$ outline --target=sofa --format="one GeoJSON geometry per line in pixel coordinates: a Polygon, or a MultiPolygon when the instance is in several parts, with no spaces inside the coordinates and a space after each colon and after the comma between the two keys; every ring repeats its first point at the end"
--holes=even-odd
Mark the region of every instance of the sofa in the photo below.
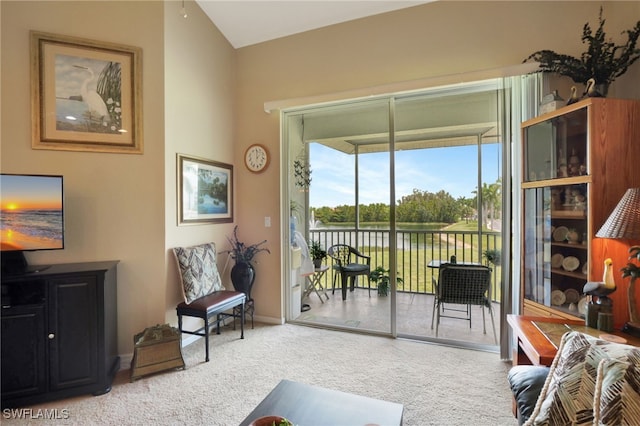
{"type": "Polygon", "coordinates": [[[516,415],[519,425],[523,425],[531,416],[535,407],[536,402],[541,392],[549,372],[550,368],[545,366],[517,365],[510,369],[508,375],[508,381],[512,391],[516,410],[516,415]]]}
{"type": "Polygon", "coordinates": [[[518,365],[511,368],[508,375],[508,379],[516,406],[519,424],[527,426],[540,425],[640,425],[640,348],[629,345],[611,342],[573,330],[563,336],[556,355],[550,367],[518,365]]]}

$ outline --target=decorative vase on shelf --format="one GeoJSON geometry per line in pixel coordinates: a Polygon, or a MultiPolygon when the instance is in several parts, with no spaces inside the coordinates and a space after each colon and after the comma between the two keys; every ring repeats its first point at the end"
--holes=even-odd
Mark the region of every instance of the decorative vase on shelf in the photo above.
{"type": "Polygon", "coordinates": [[[616,287],[613,275],[613,264],[611,259],[607,258],[604,262],[603,282],[606,289],[611,290],[615,289],[616,287]]]}
{"type": "Polygon", "coordinates": [[[595,92],[600,94],[602,98],[603,97],[607,97],[609,89],[609,85],[607,84],[597,84],[596,82],[595,87],[595,92]]]}
{"type": "Polygon", "coordinates": [[[251,300],[251,292],[253,284],[255,280],[255,270],[251,264],[252,263],[240,261],[233,266],[231,270],[231,280],[235,290],[246,294],[247,300],[251,300]]]}
{"type": "Polygon", "coordinates": [[[296,246],[296,238],[297,218],[294,216],[290,216],[290,242],[292,246],[296,246]]]}

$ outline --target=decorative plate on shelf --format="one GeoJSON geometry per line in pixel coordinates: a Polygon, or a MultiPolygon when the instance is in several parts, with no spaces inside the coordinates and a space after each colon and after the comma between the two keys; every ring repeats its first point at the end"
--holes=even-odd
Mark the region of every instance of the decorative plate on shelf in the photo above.
{"type": "Polygon", "coordinates": [[[580,293],[576,290],[571,288],[564,291],[565,297],[566,299],[566,303],[576,303],[578,302],[580,298],[580,293]]]}
{"type": "Polygon", "coordinates": [[[567,256],[569,257],[565,257],[562,263],[562,267],[567,271],[571,272],[576,270],[580,265],[580,262],[576,257],[572,256],[567,256]]]}
{"type": "Polygon", "coordinates": [[[561,226],[556,228],[553,232],[553,237],[554,241],[559,242],[565,241],[567,237],[568,232],[569,232],[568,228],[564,226],[561,226]]]}
{"type": "Polygon", "coordinates": [[[586,306],[588,302],[587,297],[585,296],[580,299],[577,305],[578,309],[578,311],[582,316],[586,315],[586,306]]]}
{"type": "Polygon", "coordinates": [[[551,264],[552,268],[558,268],[562,267],[563,259],[564,261],[564,256],[560,253],[555,253],[551,258],[551,264]]]}
{"type": "Polygon", "coordinates": [[[585,261],[584,265],[583,263],[582,272],[583,274],[588,275],[588,261],[585,261]]]}
{"type": "Polygon", "coordinates": [[[566,300],[566,297],[563,291],[559,290],[553,290],[551,294],[551,301],[552,305],[559,306],[564,304],[566,300]]]}

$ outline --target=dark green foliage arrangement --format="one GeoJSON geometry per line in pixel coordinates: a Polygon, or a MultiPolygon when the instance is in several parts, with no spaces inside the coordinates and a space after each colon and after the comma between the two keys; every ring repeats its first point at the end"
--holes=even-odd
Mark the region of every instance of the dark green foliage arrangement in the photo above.
{"type": "Polygon", "coordinates": [[[267,239],[257,243],[249,245],[239,241],[237,233],[238,227],[237,224],[234,229],[232,238],[226,237],[232,248],[222,253],[229,253],[236,263],[245,262],[250,263],[257,254],[264,251],[270,254],[269,249],[261,246],[267,242],[267,239]]]}
{"type": "Polygon", "coordinates": [[[607,39],[604,29],[605,19],[602,18],[602,6],[599,15],[599,26],[594,34],[588,21],[584,26],[581,41],[588,46],[587,50],[581,54],[580,59],[569,55],[557,53],[551,50],[541,50],[533,53],[523,61],[533,60],[539,62],[541,70],[555,73],[569,77],[576,83],[585,84],[590,78],[594,78],[597,84],[609,85],[618,77],[624,74],[632,64],[640,58],[640,49],[636,47],[638,38],[640,34],[640,20],[636,23],[632,30],[623,31],[622,34],[626,33],[628,38],[624,45],[618,45],[607,39]]]}

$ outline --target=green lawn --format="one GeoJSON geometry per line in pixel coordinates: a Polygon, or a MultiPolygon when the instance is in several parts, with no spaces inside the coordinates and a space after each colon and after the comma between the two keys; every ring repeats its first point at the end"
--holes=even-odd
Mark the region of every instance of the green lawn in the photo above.
{"type": "MultiPolygon", "coordinates": [[[[404,291],[424,293],[433,293],[432,279],[437,279],[437,269],[428,267],[429,262],[433,260],[447,260],[454,253],[459,261],[468,261],[485,264],[485,260],[478,251],[477,222],[470,222],[462,221],[451,225],[435,224],[414,224],[410,227],[398,226],[400,230],[436,230],[441,229],[449,234],[441,234],[446,240],[424,241],[425,236],[430,239],[432,234],[421,234],[411,235],[411,246],[403,250],[400,246],[397,253],[398,275],[402,277],[405,282],[397,288],[404,291]]],[[[373,247],[360,247],[361,251],[371,257],[371,268],[374,269],[378,266],[389,267],[389,248],[373,247]]],[[[489,230],[485,229],[488,234],[483,234],[483,251],[487,249],[501,249],[501,238],[489,230]]],[[[492,296],[494,300],[499,300],[500,292],[501,273],[502,267],[493,267],[493,281],[492,296]]],[[[373,224],[368,224],[373,228],[378,228],[373,224]]]]}

